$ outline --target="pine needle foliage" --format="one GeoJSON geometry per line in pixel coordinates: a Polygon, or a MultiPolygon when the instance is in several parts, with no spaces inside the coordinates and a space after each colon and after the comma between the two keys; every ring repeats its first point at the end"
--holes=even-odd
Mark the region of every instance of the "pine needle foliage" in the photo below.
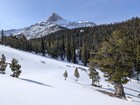
{"type": "Polygon", "coordinates": [[[80,75],[77,68],[75,68],[74,75],[76,77],[76,81],[78,81],[78,79],[80,76],[80,75]]]}
{"type": "Polygon", "coordinates": [[[14,58],[13,58],[10,65],[11,71],[14,73],[10,76],[18,78],[20,76],[21,72],[20,67],[21,69],[21,65],[17,63],[19,62],[14,58]]]}
{"type": "Polygon", "coordinates": [[[6,66],[7,68],[6,58],[4,54],[1,55],[0,64],[0,74],[5,74],[6,66]]]}

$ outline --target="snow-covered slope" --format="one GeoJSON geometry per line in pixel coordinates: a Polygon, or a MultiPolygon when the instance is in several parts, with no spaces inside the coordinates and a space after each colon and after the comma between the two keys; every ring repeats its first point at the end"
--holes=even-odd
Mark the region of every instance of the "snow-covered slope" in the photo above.
{"type": "Polygon", "coordinates": [[[28,27],[27,27],[20,29],[7,30],[4,32],[6,35],[15,34],[13,35],[22,33],[25,34],[28,39],[30,38],[39,37],[42,35],[42,36],[49,35],[47,34],[52,33],[60,30],[67,29],[65,28],[70,29],[82,27],[90,27],[95,26],[95,23],[86,21],[74,22],[68,21],[59,16],[58,14],[54,13],[48,18],[49,19],[35,24],[28,27]]]}
{"type": "Polygon", "coordinates": [[[63,62],[48,58],[45,58],[38,55],[33,54],[3,46],[0,45],[0,54],[4,54],[7,58],[7,62],[10,62],[12,58],[15,58],[19,60],[19,62],[22,66],[22,73],[19,79],[13,78],[9,76],[11,73],[9,66],[8,68],[7,66],[6,75],[0,75],[0,105],[140,105],[140,98],[137,98],[137,96],[140,92],[140,84],[133,80],[126,85],[125,84],[125,89],[126,95],[128,100],[126,100],[110,97],[97,91],[96,89],[110,91],[114,90],[113,89],[112,85],[111,85],[104,81],[102,77],[101,82],[102,88],[98,88],[92,87],[90,85],[91,81],[88,76],[86,72],[81,70],[80,68],[84,68],[86,70],[89,68],[69,63],[63,62]],[[75,81],[75,77],[73,75],[75,67],[79,67],[80,77],[78,82],[75,81]],[[68,76],[67,80],[64,80],[63,74],[66,69],[68,72],[68,76]]]}

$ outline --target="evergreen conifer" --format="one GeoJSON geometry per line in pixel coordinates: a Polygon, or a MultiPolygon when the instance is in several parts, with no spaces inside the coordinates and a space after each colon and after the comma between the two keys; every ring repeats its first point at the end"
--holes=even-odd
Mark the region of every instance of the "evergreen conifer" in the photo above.
{"type": "Polygon", "coordinates": [[[6,58],[3,53],[0,60],[0,74],[5,74],[6,66],[7,68],[6,58]]]}
{"type": "Polygon", "coordinates": [[[92,86],[98,86],[99,85],[99,81],[100,77],[98,71],[97,73],[96,69],[90,69],[89,78],[92,79],[92,86]]]}
{"type": "Polygon", "coordinates": [[[77,68],[76,68],[74,72],[74,76],[76,77],[76,81],[78,81],[78,79],[80,76],[80,75],[77,68]]]}
{"type": "Polygon", "coordinates": [[[17,60],[13,58],[10,65],[11,71],[14,73],[10,76],[18,78],[21,73],[21,69],[20,71],[21,65],[17,63],[19,62],[17,60]]]}
{"type": "Polygon", "coordinates": [[[133,71],[132,70],[134,62],[133,53],[130,45],[131,40],[123,30],[117,30],[112,33],[112,34],[109,38],[109,39],[104,41],[101,45],[101,49],[100,47],[97,52],[95,52],[94,58],[91,60],[90,60],[92,64],[91,67],[93,64],[96,68],[97,65],[103,73],[104,71],[104,74],[108,81],[114,85],[115,91],[115,95],[119,97],[124,97],[125,99],[124,87],[123,89],[123,84],[125,84],[129,81],[128,77],[130,77],[133,71]]]}
{"type": "Polygon", "coordinates": [[[65,79],[65,81],[68,76],[68,74],[66,70],[65,71],[63,75],[65,79]]]}

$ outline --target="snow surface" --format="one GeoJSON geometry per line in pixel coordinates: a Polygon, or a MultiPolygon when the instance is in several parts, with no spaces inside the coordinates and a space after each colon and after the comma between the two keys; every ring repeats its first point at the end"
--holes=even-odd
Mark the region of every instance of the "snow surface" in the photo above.
{"type": "Polygon", "coordinates": [[[22,73],[19,79],[10,77],[11,72],[9,66],[9,64],[6,71],[6,75],[0,75],[0,105],[140,105],[140,98],[137,97],[138,94],[140,94],[140,84],[138,84],[136,80],[131,80],[128,84],[123,87],[125,87],[125,91],[127,98],[127,100],[111,97],[102,93],[98,92],[97,89],[100,90],[113,91],[113,86],[110,84],[104,81],[104,77],[103,79],[102,77],[103,74],[100,72],[101,78],[101,82],[102,88],[93,87],[89,84],[91,84],[91,80],[89,78],[87,74],[87,67],[82,66],[70,63],[63,62],[33,54],[27,52],[21,51],[0,45],[0,55],[3,54],[7,57],[7,62],[11,62],[12,58],[15,58],[19,60],[19,64],[23,65],[22,66],[22,73]],[[78,69],[80,74],[79,82],[78,80],[76,83],[74,75],[73,74],[76,67],[80,68],[78,69]],[[64,80],[63,74],[66,69],[68,72],[68,76],[67,80],[64,80]]]}

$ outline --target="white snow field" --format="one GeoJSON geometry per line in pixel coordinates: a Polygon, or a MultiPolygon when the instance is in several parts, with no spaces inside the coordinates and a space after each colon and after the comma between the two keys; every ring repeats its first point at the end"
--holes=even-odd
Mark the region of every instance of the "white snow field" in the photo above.
{"type": "Polygon", "coordinates": [[[74,74],[75,67],[78,67],[83,68],[87,70],[89,68],[82,66],[80,66],[75,64],[63,62],[33,54],[27,52],[21,51],[0,45],[0,55],[3,54],[7,57],[7,62],[11,62],[12,58],[16,58],[22,66],[21,70],[23,71],[18,79],[16,78],[10,77],[11,72],[9,66],[7,67],[5,75],[0,75],[0,105],[140,105],[140,98],[137,97],[138,94],[140,94],[140,84],[136,82],[138,81],[132,80],[128,83],[128,84],[124,86],[127,99],[127,100],[111,97],[100,92],[96,90],[100,90],[113,91],[113,86],[107,82],[104,81],[104,77],[103,79],[101,75],[101,80],[100,84],[102,85],[102,88],[96,88],[91,86],[91,81],[88,76],[86,72],[84,70],[78,69],[80,74],[80,78],[76,83],[75,78],[73,74],[74,74]],[[66,69],[68,72],[68,76],[67,80],[64,80],[63,74],[66,69]]]}

